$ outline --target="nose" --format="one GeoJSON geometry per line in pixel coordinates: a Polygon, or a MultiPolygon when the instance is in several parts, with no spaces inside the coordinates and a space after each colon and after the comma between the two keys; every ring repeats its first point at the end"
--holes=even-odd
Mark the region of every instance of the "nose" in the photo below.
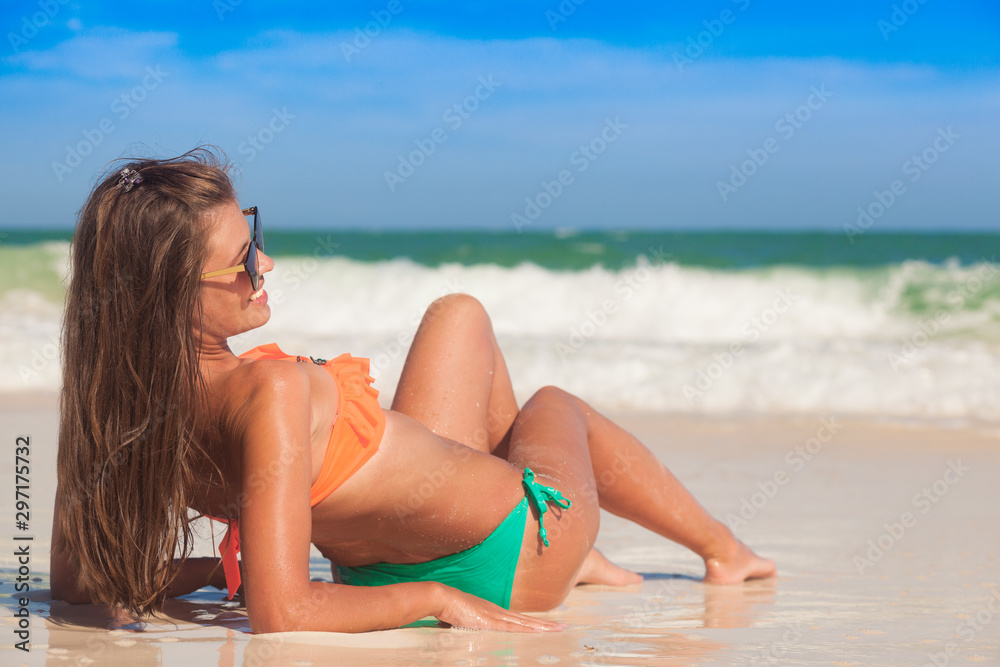
{"type": "Polygon", "coordinates": [[[274,262],[272,258],[268,255],[262,251],[258,250],[258,260],[260,268],[261,273],[265,273],[271,271],[274,266],[274,262]]]}

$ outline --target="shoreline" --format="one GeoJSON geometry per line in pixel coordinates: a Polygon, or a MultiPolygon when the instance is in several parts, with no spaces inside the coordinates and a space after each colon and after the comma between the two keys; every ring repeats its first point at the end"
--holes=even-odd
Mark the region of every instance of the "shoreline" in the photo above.
{"type": "MultiPolygon", "coordinates": [[[[627,410],[616,408],[606,409],[594,401],[593,407],[615,421],[626,423],[643,423],[649,420],[665,420],[682,425],[694,425],[702,423],[723,423],[798,422],[833,417],[846,423],[920,429],[927,428],[962,431],[967,430],[1000,435],[1000,421],[973,417],[925,417],[895,414],[877,415],[863,413],[813,412],[699,412],[691,411],[659,412],[645,409],[627,410]]],[[[10,410],[57,410],[60,392],[48,390],[28,390],[19,392],[0,391],[0,417],[10,410]]],[[[379,398],[383,408],[388,409],[394,394],[381,390],[379,398]]]]}

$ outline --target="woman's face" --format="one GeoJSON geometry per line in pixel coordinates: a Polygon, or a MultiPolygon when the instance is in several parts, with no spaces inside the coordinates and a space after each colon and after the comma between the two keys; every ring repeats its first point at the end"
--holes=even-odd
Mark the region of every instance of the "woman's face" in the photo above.
{"type": "MultiPolygon", "coordinates": [[[[244,271],[203,279],[201,283],[203,314],[202,332],[206,339],[225,339],[261,326],[267,322],[270,316],[267,294],[264,288],[266,279],[263,274],[270,271],[274,265],[273,260],[258,249],[257,254],[261,277],[258,290],[254,291],[248,273],[244,271]]],[[[209,229],[208,253],[203,272],[207,272],[240,264],[245,261],[252,238],[252,230],[238,203],[234,201],[218,208],[208,219],[209,229]]]]}

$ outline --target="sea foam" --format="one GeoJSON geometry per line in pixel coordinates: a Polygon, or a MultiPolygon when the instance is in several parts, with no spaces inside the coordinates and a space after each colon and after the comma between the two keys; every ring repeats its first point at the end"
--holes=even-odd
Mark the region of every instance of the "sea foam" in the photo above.
{"type": "MultiPolygon", "coordinates": [[[[617,271],[596,266],[580,271],[556,271],[528,263],[508,268],[488,264],[424,266],[405,259],[369,262],[341,258],[279,257],[265,280],[272,316],[267,326],[232,338],[231,346],[237,353],[264,342],[276,342],[287,352],[328,358],[345,351],[370,358],[383,404],[389,406],[407,350],[424,310],[437,297],[461,291],[477,297],[490,313],[519,401],[547,383],[561,386],[603,409],[707,413],[815,413],[913,417],[996,419],[1000,414],[1000,272],[992,263],[940,266],[914,261],[874,268],[812,268],[792,265],[733,270],[720,270],[645,261],[617,271]]],[[[60,307],[44,289],[19,289],[1,295],[0,392],[59,388],[58,337],[60,307]]]]}

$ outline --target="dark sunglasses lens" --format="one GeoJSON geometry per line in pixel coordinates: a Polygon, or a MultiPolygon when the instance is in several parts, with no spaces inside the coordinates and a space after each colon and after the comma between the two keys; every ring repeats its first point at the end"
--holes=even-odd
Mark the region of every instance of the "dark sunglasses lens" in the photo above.
{"type": "Polygon", "coordinates": [[[249,248],[246,266],[247,272],[251,280],[252,287],[255,292],[259,288],[260,276],[258,269],[258,258],[256,245],[252,243],[249,248]]]}
{"type": "Polygon", "coordinates": [[[254,217],[254,241],[258,248],[262,251],[264,250],[264,244],[262,224],[259,214],[259,211],[255,210],[254,217]]]}

